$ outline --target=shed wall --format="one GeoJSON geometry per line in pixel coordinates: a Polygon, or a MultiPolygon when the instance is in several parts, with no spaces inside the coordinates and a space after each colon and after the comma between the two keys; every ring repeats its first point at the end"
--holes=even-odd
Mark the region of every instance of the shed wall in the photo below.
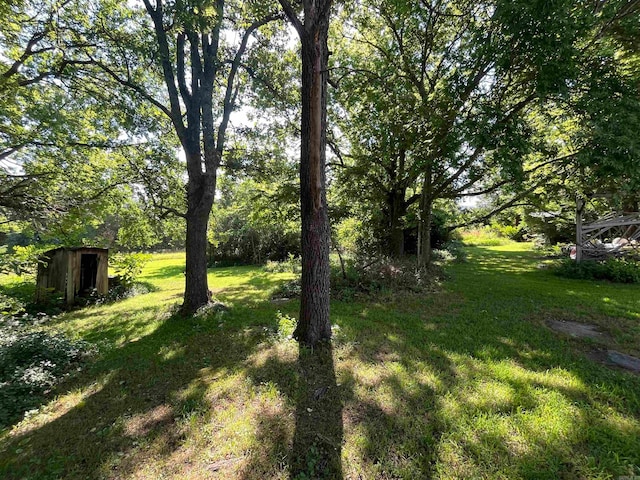
{"type": "Polygon", "coordinates": [[[64,293],[66,288],[66,282],[68,267],[68,256],[66,250],[57,250],[47,254],[48,260],[44,263],[38,264],[38,273],[36,289],[36,301],[43,301],[47,299],[53,291],[64,293]]]}
{"type": "Polygon", "coordinates": [[[50,296],[52,291],[63,293],[67,304],[73,304],[81,288],[81,260],[83,254],[92,254],[97,256],[97,267],[95,287],[99,295],[106,295],[108,291],[108,250],[86,248],[74,250],[60,249],[47,253],[48,261],[38,266],[38,274],[36,288],[36,302],[44,301],[50,296]]]}

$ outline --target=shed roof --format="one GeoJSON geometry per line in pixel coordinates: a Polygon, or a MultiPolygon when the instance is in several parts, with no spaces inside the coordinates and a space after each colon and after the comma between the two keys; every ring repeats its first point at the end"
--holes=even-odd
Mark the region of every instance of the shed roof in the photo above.
{"type": "Polygon", "coordinates": [[[73,252],[82,250],[85,251],[89,251],[98,253],[101,252],[108,252],[108,248],[92,247],[57,247],[57,248],[44,252],[44,255],[52,254],[58,251],[73,251],[73,252]]]}

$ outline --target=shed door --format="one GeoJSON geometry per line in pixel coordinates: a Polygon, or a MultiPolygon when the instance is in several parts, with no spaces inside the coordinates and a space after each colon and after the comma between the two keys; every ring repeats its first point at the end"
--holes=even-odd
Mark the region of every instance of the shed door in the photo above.
{"type": "Polygon", "coordinates": [[[86,293],[96,289],[96,283],[98,264],[97,254],[81,254],[81,258],[80,267],[81,271],[80,280],[80,293],[86,293]]]}

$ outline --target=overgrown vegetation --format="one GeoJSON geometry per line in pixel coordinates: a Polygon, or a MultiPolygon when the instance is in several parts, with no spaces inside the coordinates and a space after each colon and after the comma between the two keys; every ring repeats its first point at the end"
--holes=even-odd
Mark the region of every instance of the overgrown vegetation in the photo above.
{"type": "Polygon", "coordinates": [[[127,289],[133,287],[138,276],[142,273],[144,266],[151,258],[151,254],[139,253],[124,253],[118,252],[116,253],[112,253],[109,257],[109,266],[118,278],[118,283],[127,289]]]}
{"type": "Polygon", "coordinates": [[[401,259],[394,259],[387,257],[375,257],[371,259],[358,258],[352,262],[348,262],[344,272],[337,266],[332,267],[331,289],[332,297],[344,301],[348,301],[361,296],[380,299],[402,294],[404,292],[421,293],[425,294],[436,288],[443,276],[442,270],[435,264],[421,268],[416,266],[415,260],[411,258],[401,259]]]}
{"type": "Polygon", "coordinates": [[[145,265],[152,258],[151,254],[143,253],[126,253],[118,252],[109,255],[109,266],[115,274],[106,299],[88,299],[89,304],[93,301],[116,301],[133,296],[147,293],[154,288],[150,284],[139,282],[138,278],[142,272],[145,265]]]}
{"type": "Polygon", "coordinates": [[[578,262],[567,258],[557,263],[554,267],[553,271],[558,275],[573,279],[594,280],[606,280],[618,283],[640,283],[640,262],[631,259],[619,258],[612,258],[602,261],[586,261],[578,262]]]}
{"type": "Polygon", "coordinates": [[[3,314],[0,318],[0,429],[9,425],[21,418],[24,413],[38,407],[51,392],[53,387],[74,371],[79,371],[88,358],[96,352],[95,346],[81,340],[72,340],[60,333],[42,330],[47,324],[55,319],[44,313],[28,314],[20,309],[11,314],[3,314]]]}
{"type": "MultiPolygon", "coordinates": [[[[405,293],[427,293],[436,289],[444,276],[444,272],[439,264],[435,263],[425,268],[418,268],[414,258],[395,259],[378,255],[371,258],[364,258],[360,257],[343,259],[343,264],[336,259],[332,262],[331,277],[331,292],[332,298],[347,301],[360,297],[366,298],[389,299],[393,296],[405,293]]],[[[300,277],[279,286],[272,294],[273,298],[298,298],[300,294],[300,277]]],[[[299,273],[295,263],[287,262],[276,263],[272,262],[265,267],[265,271],[299,273]]],[[[443,262],[452,261],[457,257],[445,250],[437,250],[436,257],[443,262]]]]}
{"type": "Polygon", "coordinates": [[[299,257],[295,257],[294,255],[290,253],[287,259],[282,261],[268,261],[264,267],[264,271],[272,273],[301,273],[301,262],[299,257]]]}

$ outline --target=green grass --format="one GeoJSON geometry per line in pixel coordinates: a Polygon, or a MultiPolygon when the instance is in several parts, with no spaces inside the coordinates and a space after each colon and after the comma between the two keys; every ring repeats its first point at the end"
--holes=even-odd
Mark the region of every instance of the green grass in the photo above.
{"type": "Polygon", "coordinates": [[[537,267],[541,260],[524,243],[467,248],[468,262],[448,266],[448,279],[439,292],[427,296],[401,295],[395,301],[359,303],[332,302],[332,320],[335,326],[333,347],[308,351],[287,338],[300,303],[272,304],[268,294],[292,275],[266,273],[255,267],[220,268],[210,271],[210,287],[230,310],[185,320],[173,313],[183,290],[183,255],[157,255],[147,266],[142,278],[158,290],[114,304],[81,309],[64,315],[51,328],[100,344],[102,353],[88,368],[57,388],[54,399],[20,423],[0,434],[0,477],[9,479],[166,478],[406,478],[601,479],[640,474],[640,377],[590,361],[589,352],[601,346],[554,333],[544,325],[550,319],[582,321],[599,325],[607,334],[608,347],[640,356],[640,286],[563,279],[537,267]]]}
{"type": "Polygon", "coordinates": [[[513,241],[499,234],[489,226],[482,227],[462,230],[461,235],[462,235],[462,239],[467,246],[502,246],[514,243],[513,241]]]}

